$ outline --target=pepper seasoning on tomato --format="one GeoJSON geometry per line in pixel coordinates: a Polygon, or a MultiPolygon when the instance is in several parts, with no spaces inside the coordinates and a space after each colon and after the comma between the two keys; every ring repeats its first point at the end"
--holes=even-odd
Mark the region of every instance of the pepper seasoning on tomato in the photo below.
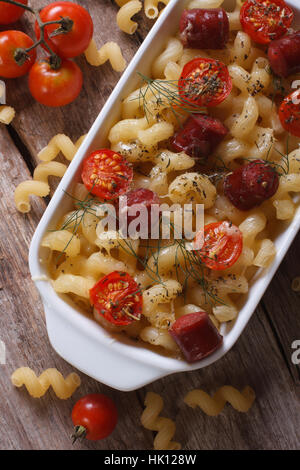
{"type": "Polygon", "coordinates": [[[100,149],[90,154],[85,160],[83,164],[82,175],[83,182],[87,189],[94,195],[105,200],[111,200],[115,199],[121,195],[125,194],[128,190],[133,178],[133,169],[125,157],[109,149],[100,149]]]}
{"type": "Polygon", "coordinates": [[[284,35],[290,27],[294,17],[293,10],[288,6],[284,0],[247,0],[242,6],[240,13],[240,19],[243,30],[256,42],[262,44],[268,44],[272,41],[284,35]]]}
{"type": "Polygon", "coordinates": [[[194,242],[194,252],[209,269],[214,270],[223,270],[229,268],[237,261],[242,251],[243,243],[243,237],[241,232],[238,227],[227,221],[223,221],[205,225],[203,230],[200,230],[196,235],[194,242]]]}
{"type": "Polygon", "coordinates": [[[198,107],[212,107],[216,106],[225,100],[232,90],[232,81],[227,66],[218,60],[205,58],[196,58],[187,63],[184,67],[178,83],[179,94],[182,102],[185,106],[198,107]]]}
{"type": "Polygon", "coordinates": [[[279,117],[283,127],[289,132],[293,135],[300,137],[300,90],[296,90],[293,92],[284,99],[279,109],[279,117]]]}
{"type": "Polygon", "coordinates": [[[103,318],[110,323],[117,326],[126,326],[135,321],[141,320],[143,300],[139,286],[129,274],[124,272],[115,271],[100,279],[90,290],[90,303],[94,306],[96,319],[103,318]]]}

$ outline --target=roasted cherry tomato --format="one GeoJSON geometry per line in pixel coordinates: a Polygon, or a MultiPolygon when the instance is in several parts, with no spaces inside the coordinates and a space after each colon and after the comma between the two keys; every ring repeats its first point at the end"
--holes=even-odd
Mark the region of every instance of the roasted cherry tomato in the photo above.
{"type": "Polygon", "coordinates": [[[199,231],[196,236],[194,241],[195,253],[200,257],[202,262],[209,268],[213,270],[222,270],[231,267],[237,260],[242,252],[243,242],[243,237],[241,232],[238,227],[227,221],[223,221],[206,225],[203,230],[199,231]]]}
{"type": "Polygon", "coordinates": [[[219,61],[214,59],[200,58],[196,58],[187,63],[184,67],[178,83],[180,98],[185,105],[198,106],[196,107],[209,106],[216,106],[222,102],[230,93],[232,89],[232,82],[226,65],[219,61]]]}
{"type": "Polygon", "coordinates": [[[73,408],[72,413],[72,419],[75,429],[73,436],[74,441],[78,438],[84,438],[95,441],[103,439],[110,435],[116,426],[118,419],[118,414],[116,406],[111,398],[103,394],[96,393],[94,394],[90,394],[85,396],[78,401],[73,408]]]}
{"type": "Polygon", "coordinates": [[[168,331],[179,347],[187,361],[191,363],[201,360],[211,354],[221,346],[224,338],[219,333],[217,329],[210,319],[207,313],[203,311],[187,314],[180,317],[174,322],[168,331]]]}
{"type": "Polygon", "coordinates": [[[300,90],[296,90],[284,99],[279,109],[279,115],[282,125],[287,131],[296,136],[300,138],[300,90]]]}
{"type": "Polygon", "coordinates": [[[235,207],[240,210],[249,210],[260,205],[275,194],[279,185],[279,178],[274,168],[266,162],[262,160],[255,160],[238,168],[227,176],[224,181],[224,193],[235,207]]]}
{"type": "Polygon", "coordinates": [[[22,65],[18,65],[16,61],[19,54],[19,50],[30,48],[34,44],[31,38],[23,32],[11,30],[9,31],[0,32],[0,76],[7,78],[14,78],[22,76],[28,73],[29,70],[33,65],[36,58],[36,53],[35,48],[28,53],[28,57],[22,65]]]}
{"type": "Polygon", "coordinates": [[[83,163],[82,178],[83,182],[88,190],[93,194],[104,200],[112,200],[127,192],[133,178],[133,170],[126,158],[111,150],[107,149],[101,149],[94,152],[87,157],[83,163]]]}
{"type": "Polygon", "coordinates": [[[79,67],[71,60],[66,59],[62,61],[61,66],[57,69],[52,68],[48,60],[37,61],[30,71],[29,78],[29,88],[32,95],[38,102],[44,105],[52,107],[57,107],[66,105],[74,101],[80,93],[82,87],[83,81],[82,73],[79,67]]]}
{"type": "MultiPolygon", "coordinates": [[[[5,3],[4,1],[0,1],[0,24],[10,24],[15,22],[24,14],[25,10],[21,7],[16,6],[12,4],[5,3]]],[[[23,3],[21,4],[27,5],[28,4],[28,0],[18,0],[18,3],[23,3]]]]}
{"type": "Polygon", "coordinates": [[[247,0],[242,6],[240,14],[240,19],[243,30],[256,42],[262,44],[267,44],[285,34],[293,21],[294,15],[293,10],[288,6],[284,0],[247,0]]]}
{"type": "MultiPolygon", "coordinates": [[[[66,19],[66,25],[52,24],[45,27],[45,39],[48,44],[55,53],[64,58],[73,58],[83,53],[88,47],[93,35],[93,22],[91,17],[87,10],[79,5],[68,1],[52,2],[40,11],[41,21],[45,22],[66,19]],[[67,24],[71,20],[70,26],[67,24]]],[[[37,39],[40,39],[40,29],[36,21],[35,28],[37,39]]]]}
{"type": "Polygon", "coordinates": [[[96,320],[98,315],[114,325],[123,326],[129,325],[134,321],[140,320],[142,313],[142,295],[139,286],[129,274],[125,272],[115,271],[99,280],[90,291],[90,302],[95,308],[96,314],[96,320]]]}

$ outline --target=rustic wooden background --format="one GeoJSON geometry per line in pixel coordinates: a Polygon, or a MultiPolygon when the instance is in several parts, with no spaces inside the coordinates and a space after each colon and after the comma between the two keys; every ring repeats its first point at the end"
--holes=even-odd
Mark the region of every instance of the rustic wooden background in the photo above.
{"type": "MultiPolygon", "coordinates": [[[[7,364],[0,366],[0,449],[73,449],[69,437],[72,429],[70,415],[73,404],[84,394],[99,391],[107,394],[115,400],[120,414],[118,427],[109,438],[98,443],[78,442],[75,449],[152,449],[153,433],[142,428],[139,423],[146,391],[154,391],[162,394],[165,400],[164,415],[177,420],[176,440],[182,443],[183,449],[297,449],[299,445],[299,390],[300,380],[299,367],[291,363],[291,343],[300,337],[300,298],[291,289],[291,280],[300,273],[300,236],[294,243],[248,326],[236,345],[223,359],[206,369],[170,376],[135,392],[125,393],[113,390],[81,374],[82,385],[72,398],[66,401],[59,401],[51,390],[41,399],[31,399],[25,389],[14,389],[10,382],[10,374],[20,366],[29,365],[38,373],[49,367],[57,367],[65,375],[74,369],[54,352],[48,341],[42,305],[28,270],[27,256],[30,240],[46,205],[46,201],[34,199],[30,215],[22,215],[16,211],[13,200],[13,192],[18,183],[30,177],[37,162],[37,153],[57,133],[65,133],[75,140],[89,129],[118,80],[120,75],[112,71],[109,64],[96,68],[89,66],[83,57],[77,60],[84,73],[85,86],[78,100],[64,109],[49,109],[34,102],[28,91],[26,78],[7,81],[7,102],[15,108],[17,113],[12,125],[0,128],[0,208],[0,338],[7,345],[7,364]],[[228,405],[218,417],[208,417],[200,410],[192,410],[184,404],[183,397],[191,388],[200,387],[211,393],[224,384],[230,384],[241,389],[246,385],[252,385],[257,395],[257,401],[247,414],[240,414],[228,405]]],[[[151,27],[151,22],[146,22],[142,14],[137,16],[140,26],[136,34],[130,37],[119,31],[115,23],[117,7],[112,0],[86,0],[77,2],[88,8],[95,22],[95,35],[99,46],[108,40],[115,40],[122,44],[123,53],[129,62],[151,27]]],[[[32,17],[27,13],[17,27],[32,34],[32,17]]],[[[43,0],[31,0],[32,6],[41,7],[50,2],[43,0]]]]}

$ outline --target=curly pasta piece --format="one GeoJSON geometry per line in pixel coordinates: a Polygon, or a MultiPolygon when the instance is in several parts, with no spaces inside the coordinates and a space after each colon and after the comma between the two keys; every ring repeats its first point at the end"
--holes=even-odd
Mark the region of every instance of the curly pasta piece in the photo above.
{"type": "Polygon", "coordinates": [[[7,125],[11,123],[15,116],[15,111],[13,107],[3,105],[1,106],[0,107],[0,123],[3,124],[7,125]]]}
{"type": "Polygon", "coordinates": [[[203,204],[205,209],[212,207],[215,201],[217,193],[215,186],[212,184],[207,176],[196,173],[185,173],[175,178],[169,187],[169,196],[173,203],[185,203],[195,202],[199,204],[203,204]]]}
{"type": "Polygon", "coordinates": [[[53,251],[58,251],[64,253],[70,257],[74,257],[78,255],[80,251],[80,240],[77,235],[67,230],[59,230],[57,231],[53,231],[46,234],[43,239],[41,245],[43,247],[48,248],[53,251]]]}
{"type": "Polygon", "coordinates": [[[51,176],[55,176],[61,178],[62,178],[67,169],[67,166],[59,162],[55,162],[51,161],[49,162],[45,162],[38,164],[34,171],[33,178],[36,181],[40,181],[48,184],[48,177],[51,176]]]}
{"type": "Polygon", "coordinates": [[[178,153],[174,153],[168,150],[161,150],[152,160],[156,164],[152,169],[150,173],[151,189],[159,194],[166,194],[168,191],[168,180],[167,176],[170,172],[175,171],[187,170],[194,166],[195,160],[183,152],[178,153]]]}
{"type": "Polygon", "coordinates": [[[142,9],[142,5],[141,1],[137,0],[130,0],[123,5],[120,9],[117,14],[117,23],[120,29],[124,32],[128,34],[134,34],[138,27],[138,23],[133,21],[130,19],[142,9]]]}
{"type": "Polygon", "coordinates": [[[147,392],[145,399],[145,407],[146,407],[141,416],[141,423],[145,428],[149,430],[158,432],[154,440],[154,450],[177,450],[181,449],[181,445],[179,443],[172,441],[174,435],[176,430],[176,425],[171,419],[162,417],[159,416],[163,408],[164,404],[163,400],[161,396],[157,394],[152,392],[147,392]]]}
{"type": "Polygon", "coordinates": [[[171,0],[145,0],[144,5],[144,9],[146,17],[150,19],[154,19],[158,17],[159,13],[158,9],[158,5],[159,3],[163,3],[166,6],[169,2],[171,0]]]}
{"type": "Polygon", "coordinates": [[[175,313],[170,309],[166,312],[161,308],[160,304],[170,304],[182,291],[182,286],[177,280],[170,279],[161,284],[157,284],[144,291],[143,296],[143,314],[153,326],[164,329],[169,327],[171,323],[175,321],[175,313]]]}
{"type": "Polygon", "coordinates": [[[177,62],[181,58],[183,51],[183,46],[180,40],[175,38],[170,38],[168,41],[165,49],[155,60],[152,67],[152,73],[155,78],[163,78],[165,68],[170,61],[177,62]]]}
{"type": "Polygon", "coordinates": [[[65,380],[63,376],[57,369],[53,368],[45,370],[38,378],[34,371],[28,367],[21,367],[14,372],[11,377],[11,380],[14,386],[19,387],[25,386],[30,395],[35,398],[39,398],[43,396],[51,385],[58,398],[62,399],[66,399],[70,398],[81,383],[80,377],[75,373],[69,374],[65,380]]]}
{"type": "Polygon", "coordinates": [[[71,161],[75,155],[79,147],[83,141],[86,135],[81,136],[74,145],[69,137],[63,134],[56,134],[50,141],[47,146],[42,149],[38,154],[38,158],[44,162],[48,162],[54,160],[61,151],[67,160],[71,161]]]}
{"type": "Polygon", "coordinates": [[[222,386],[212,397],[205,392],[199,389],[192,390],[185,396],[184,401],[187,405],[193,408],[200,407],[208,416],[217,416],[223,409],[226,403],[227,402],[231,404],[233,408],[240,412],[248,412],[252,405],[255,399],[255,392],[251,387],[247,386],[240,392],[232,386],[222,386]]]}
{"type": "Polygon", "coordinates": [[[29,199],[30,195],[34,195],[36,196],[43,197],[47,196],[50,192],[50,188],[48,184],[44,182],[28,180],[20,183],[16,188],[14,194],[15,204],[18,210],[23,213],[27,213],[30,211],[31,207],[29,199]]]}
{"type": "Polygon", "coordinates": [[[90,289],[94,286],[94,280],[89,278],[89,279],[82,276],[75,275],[69,274],[62,274],[52,283],[54,290],[58,293],[72,293],[77,295],[85,299],[90,299],[89,293],[90,289]]]}
{"type": "Polygon", "coordinates": [[[94,66],[98,66],[102,65],[109,60],[112,67],[115,71],[119,72],[123,72],[125,69],[127,64],[122,54],[120,47],[117,43],[113,42],[108,42],[104,44],[98,51],[96,43],[94,39],[92,39],[88,48],[84,53],[87,61],[90,65],[94,66]]]}

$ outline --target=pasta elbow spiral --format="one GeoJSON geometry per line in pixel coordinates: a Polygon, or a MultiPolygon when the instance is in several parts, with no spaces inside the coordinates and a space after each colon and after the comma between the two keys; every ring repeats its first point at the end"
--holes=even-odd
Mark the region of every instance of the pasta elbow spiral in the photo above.
{"type": "Polygon", "coordinates": [[[196,408],[198,405],[208,416],[217,416],[223,409],[226,403],[227,402],[231,404],[233,408],[240,412],[247,412],[251,407],[255,399],[255,392],[251,387],[247,386],[240,392],[235,388],[231,386],[223,386],[217,390],[217,392],[212,397],[202,390],[198,389],[193,390],[185,396],[184,401],[189,407],[196,408]]]}
{"type": "Polygon", "coordinates": [[[57,397],[61,399],[67,399],[72,396],[76,389],[80,386],[81,382],[80,377],[75,373],[69,374],[65,380],[63,376],[57,369],[52,368],[45,370],[38,378],[34,371],[28,367],[21,367],[14,372],[11,377],[12,384],[18,387],[25,386],[30,395],[35,398],[39,398],[43,396],[51,385],[57,397]]]}
{"type": "Polygon", "coordinates": [[[154,450],[177,450],[181,449],[181,445],[179,443],[172,441],[172,439],[175,433],[176,429],[175,423],[171,419],[162,417],[159,416],[162,410],[164,405],[163,400],[161,396],[157,394],[152,392],[148,392],[145,399],[145,405],[146,407],[141,417],[141,423],[146,429],[158,432],[154,440],[154,450]]]}

